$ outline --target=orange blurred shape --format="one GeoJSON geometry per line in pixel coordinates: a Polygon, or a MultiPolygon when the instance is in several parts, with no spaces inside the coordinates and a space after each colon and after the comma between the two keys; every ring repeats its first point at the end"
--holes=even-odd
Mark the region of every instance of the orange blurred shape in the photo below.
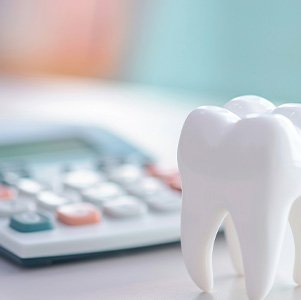
{"type": "Polygon", "coordinates": [[[1,201],[5,200],[3,201],[11,200],[16,198],[16,192],[13,188],[7,187],[9,186],[0,185],[0,201],[1,201]]]}
{"type": "Polygon", "coordinates": [[[25,1],[11,0],[5,7],[5,18],[0,21],[0,68],[5,71],[26,73],[31,72],[41,72],[111,77],[118,71],[126,40],[130,16],[131,0],[42,0],[29,0],[25,1]]]}

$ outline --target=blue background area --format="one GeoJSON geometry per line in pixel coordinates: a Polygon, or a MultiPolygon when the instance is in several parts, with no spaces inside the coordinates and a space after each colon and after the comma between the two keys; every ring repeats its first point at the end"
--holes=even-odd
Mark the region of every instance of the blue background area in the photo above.
{"type": "Polygon", "coordinates": [[[208,0],[161,0],[156,2],[158,6],[151,22],[146,24],[137,46],[137,51],[133,59],[130,76],[132,80],[144,83],[217,95],[228,98],[243,94],[257,94],[274,100],[298,102],[301,98],[301,1],[294,0],[280,1],[274,0],[258,1],[230,0],[226,1],[208,0]]]}

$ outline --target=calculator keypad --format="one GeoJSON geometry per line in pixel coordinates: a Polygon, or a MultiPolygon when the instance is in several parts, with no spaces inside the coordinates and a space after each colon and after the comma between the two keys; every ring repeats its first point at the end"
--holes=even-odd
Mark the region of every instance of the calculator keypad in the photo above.
{"type": "Polygon", "coordinates": [[[50,180],[47,186],[34,177],[13,176],[9,173],[10,185],[4,184],[0,186],[0,217],[10,217],[10,227],[20,232],[31,232],[51,229],[60,226],[80,226],[90,224],[101,224],[109,220],[137,218],[142,218],[150,214],[159,214],[177,212],[181,209],[180,181],[176,173],[164,173],[153,167],[147,168],[134,164],[115,164],[108,165],[100,170],[98,165],[90,168],[62,168],[55,179],[57,185],[52,185],[50,180]],[[53,215],[52,221],[47,217],[53,215]]]}

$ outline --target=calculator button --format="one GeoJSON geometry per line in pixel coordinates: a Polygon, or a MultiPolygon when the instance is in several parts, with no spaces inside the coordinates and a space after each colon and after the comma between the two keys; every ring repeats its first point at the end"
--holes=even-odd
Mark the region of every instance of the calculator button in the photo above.
{"type": "Polygon", "coordinates": [[[36,181],[32,180],[33,179],[22,178],[17,181],[16,186],[19,191],[25,194],[33,196],[33,195],[37,195],[38,193],[44,189],[44,188],[41,184],[36,181]]]}
{"type": "Polygon", "coordinates": [[[61,206],[70,202],[67,198],[60,196],[52,192],[48,191],[43,191],[37,195],[37,204],[42,208],[49,210],[54,210],[60,206],[61,206]]]}
{"type": "Polygon", "coordinates": [[[171,169],[158,166],[154,165],[150,165],[146,167],[147,173],[151,176],[159,178],[163,180],[172,176],[173,176],[178,173],[178,171],[174,169],[171,169]]]}
{"type": "Polygon", "coordinates": [[[100,211],[94,205],[87,203],[75,203],[71,204],[67,204],[62,206],[57,209],[57,217],[59,221],[67,225],[74,225],[72,226],[83,225],[88,224],[99,223],[101,218],[100,211]]]}
{"type": "Polygon", "coordinates": [[[26,233],[33,232],[48,230],[52,229],[53,227],[51,220],[46,216],[43,214],[31,211],[27,211],[12,215],[10,221],[10,227],[17,231],[26,233]]]}
{"type": "Polygon", "coordinates": [[[24,212],[25,211],[34,210],[35,207],[34,204],[26,201],[17,201],[14,200],[10,201],[5,201],[1,202],[0,200],[0,217],[8,217],[16,213],[24,212]]]}
{"type": "Polygon", "coordinates": [[[76,171],[70,172],[64,174],[63,177],[63,182],[66,187],[77,190],[81,190],[87,188],[88,188],[104,180],[102,175],[96,172],[88,170],[80,170],[76,171]]]}
{"type": "Polygon", "coordinates": [[[146,177],[144,178],[131,184],[130,184],[126,187],[128,192],[138,197],[142,197],[148,196],[163,190],[166,190],[166,185],[165,185],[159,180],[155,178],[151,177],[146,177]]]}
{"type": "Polygon", "coordinates": [[[165,212],[170,211],[179,211],[181,208],[181,198],[179,194],[179,193],[169,191],[165,191],[167,192],[155,194],[151,196],[150,196],[146,199],[146,203],[153,209],[159,211],[165,212]]]}
{"type": "Polygon", "coordinates": [[[163,181],[174,190],[180,191],[182,190],[181,185],[180,175],[178,171],[174,170],[162,169],[154,165],[151,165],[146,167],[147,173],[151,176],[157,177],[163,181]]]}
{"type": "Polygon", "coordinates": [[[95,204],[96,205],[102,205],[104,202],[114,198],[122,195],[126,192],[118,185],[114,183],[108,182],[103,182],[94,187],[88,189],[83,191],[82,194],[84,200],[89,201],[95,204]]]}
{"type": "Polygon", "coordinates": [[[158,167],[160,166],[153,165],[150,165],[146,166],[147,173],[151,176],[153,176],[159,178],[163,178],[170,174],[171,172],[172,171],[168,170],[158,167]]]}
{"type": "Polygon", "coordinates": [[[104,203],[103,208],[104,212],[109,216],[118,218],[133,217],[139,216],[145,214],[147,210],[147,206],[143,203],[138,200],[134,197],[125,195],[118,198],[116,200],[104,203]]]}
{"type": "Polygon", "coordinates": [[[179,173],[176,173],[170,176],[165,179],[166,184],[168,185],[173,189],[177,191],[182,191],[180,175],[179,173]]]}
{"type": "Polygon", "coordinates": [[[144,175],[144,170],[139,167],[135,165],[123,165],[119,167],[114,169],[109,172],[108,176],[111,180],[123,185],[128,185],[126,184],[132,183],[138,180],[144,175]]]}
{"type": "Polygon", "coordinates": [[[15,199],[17,195],[16,190],[11,187],[4,185],[0,185],[0,201],[5,201],[15,199]]]}

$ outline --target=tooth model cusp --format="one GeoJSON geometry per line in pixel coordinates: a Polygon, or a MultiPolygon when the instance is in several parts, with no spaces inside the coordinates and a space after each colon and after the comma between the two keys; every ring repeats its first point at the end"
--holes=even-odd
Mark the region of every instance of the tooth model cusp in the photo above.
{"type": "Polygon", "coordinates": [[[301,195],[301,134],[299,129],[301,125],[301,104],[288,104],[277,107],[267,100],[256,96],[243,96],[231,100],[223,107],[202,106],[190,113],[185,122],[182,130],[178,148],[178,163],[181,176],[183,195],[181,233],[182,252],[187,269],[194,282],[205,291],[209,291],[213,288],[212,254],[215,237],[223,221],[233,263],[238,273],[245,275],[246,287],[250,299],[255,300],[263,299],[269,292],[274,280],[287,223],[290,223],[294,235],[296,254],[294,276],[296,282],[301,285],[301,237],[299,233],[301,226],[301,200],[297,200],[301,195]]]}

